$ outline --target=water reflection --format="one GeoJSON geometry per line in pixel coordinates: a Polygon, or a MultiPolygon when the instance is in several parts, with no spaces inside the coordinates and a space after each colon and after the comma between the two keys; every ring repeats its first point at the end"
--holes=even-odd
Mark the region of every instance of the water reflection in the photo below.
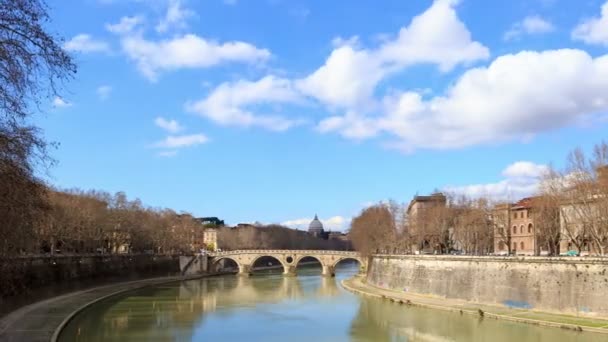
{"type": "Polygon", "coordinates": [[[338,281],[358,273],[357,265],[350,265],[338,272],[336,278],[319,277],[317,269],[299,270],[299,277],[285,277],[278,275],[247,277],[228,276],[176,283],[160,287],[144,289],[94,306],[76,317],[61,335],[60,341],[306,341],[504,341],[599,341],[606,336],[584,335],[573,332],[487,319],[480,322],[478,318],[439,311],[409,307],[389,302],[352,295],[341,288],[338,281]]]}

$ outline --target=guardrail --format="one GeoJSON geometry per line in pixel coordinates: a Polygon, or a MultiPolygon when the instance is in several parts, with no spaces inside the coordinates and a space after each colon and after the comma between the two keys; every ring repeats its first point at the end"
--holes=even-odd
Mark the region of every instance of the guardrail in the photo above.
{"type": "Polygon", "coordinates": [[[356,256],[360,256],[360,252],[350,251],[321,250],[231,250],[233,251],[209,252],[207,254],[212,257],[233,255],[248,254],[308,254],[337,255],[356,256]]]}

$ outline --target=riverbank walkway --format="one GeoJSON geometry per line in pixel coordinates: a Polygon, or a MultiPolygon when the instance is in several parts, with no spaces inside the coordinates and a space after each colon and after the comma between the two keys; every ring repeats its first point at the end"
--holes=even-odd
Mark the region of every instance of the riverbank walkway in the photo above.
{"type": "Polygon", "coordinates": [[[185,277],[181,276],[152,278],[112,284],[74,292],[44,300],[21,308],[8,314],[0,319],[0,341],[7,342],[48,342],[57,337],[56,332],[76,313],[85,307],[91,304],[120,293],[127,291],[178,281],[196,279],[202,276],[185,277]]]}
{"type": "Polygon", "coordinates": [[[366,283],[364,277],[357,276],[342,281],[342,285],[348,290],[355,293],[384,299],[394,302],[398,305],[411,305],[454,312],[462,314],[481,316],[488,318],[500,319],[537,325],[608,334],[608,320],[595,318],[548,313],[530,310],[487,305],[472,303],[461,300],[401,292],[380,288],[366,283]]]}

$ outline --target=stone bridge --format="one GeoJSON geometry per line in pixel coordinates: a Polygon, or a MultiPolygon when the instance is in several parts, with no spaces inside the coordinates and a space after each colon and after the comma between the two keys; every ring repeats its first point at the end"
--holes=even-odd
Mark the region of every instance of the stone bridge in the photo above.
{"type": "Polygon", "coordinates": [[[335,276],[335,266],[342,261],[347,260],[357,260],[360,266],[360,272],[364,273],[367,268],[367,259],[362,257],[359,252],[347,251],[315,250],[236,250],[232,251],[227,251],[208,253],[209,270],[215,270],[219,262],[225,259],[229,259],[235,262],[238,267],[238,273],[241,275],[250,275],[253,267],[257,260],[263,257],[271,257],[279,261],[283,268],[283,274],[288,275],[295,275],[297,266],[300,261],[305,258],[313,258],[320,262],[323,276],[335,276]]]}

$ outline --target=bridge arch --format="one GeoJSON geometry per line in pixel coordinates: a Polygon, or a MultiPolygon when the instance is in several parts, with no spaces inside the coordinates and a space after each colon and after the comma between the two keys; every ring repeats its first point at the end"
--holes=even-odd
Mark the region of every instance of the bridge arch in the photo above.
{"type": "Polygon", "coordinates": [[[315,260],[322,265],[324,264],[324,263],[321,257],[309,254],[301,254],[294,260],[293,264],[296,268],[298,266],[303,259],[313,259],[315,260]]]}
{"type": "Polygon", "coordinates": [[[283,269],[283,273],[286,273],[288,269],[286,265],[284,260],[278,255],[274,255],[271,253],[267,253],[269,254],[261,254],[252,259],[250,265],[250,270],[253,271],[253,267],[254,268],[257,261],[263,258],[271,258],[278,261],[282,267],[283,269]]]}
{"type": "Polygon", "coordinates": [[[214,260],[213,261],[211,265],[211,269],[213,272],[217,272],[219,270],[217,269],[220,264],[220,261],[225,260],[229,260],[235,263],[237,267],[238,271],[240,271],[242,267],[242,266],[238,261],[237,259],[229,256],[221,256],[214,260]]]}
{"type": "Polygon", "coordinates": [[[338,265],[339,264],[345,261],[352,260],[350,261],[355,261],[358,263],[360,271],[364,270],[364,265],[363,261],[360,257],[352,256],[343,256],[345,257],[341,257],[334,261],[333,266],[332,264],[332,269],[335,269],[338,265]]]}

